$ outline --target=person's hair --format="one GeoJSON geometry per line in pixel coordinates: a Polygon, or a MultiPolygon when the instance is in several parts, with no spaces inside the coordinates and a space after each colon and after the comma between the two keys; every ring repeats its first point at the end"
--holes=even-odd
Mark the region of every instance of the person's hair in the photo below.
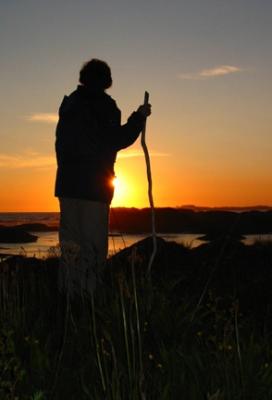
{"type": "Polygon", "coordinates": [[[112,86],[112,81],[111,72],[110,68],[106,62],[96,59],[92,59],[84,64],[80,71],[79,78],[79,82],[83,85],[94,89],[105,90],[112,86]]]}

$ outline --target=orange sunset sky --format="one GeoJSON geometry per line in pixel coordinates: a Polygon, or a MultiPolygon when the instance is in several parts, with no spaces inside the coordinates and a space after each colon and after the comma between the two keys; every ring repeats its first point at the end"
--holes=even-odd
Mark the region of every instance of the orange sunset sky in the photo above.
{"type": "MultiPolygon", "coordinates": [[[[67,1],[51,2],[31,1],[21,2],[16,1],[1,3],[0,40],[1,45],[0,154],[0,211],[57,211],[59,205],[54,197],[55,163],[54,142],[58,108],[63,96],[73,91],[78,82],[78,72],[84,62],[92,58],[100,58],[112,66],[113,86],[108,92],[117,102],[124,122],[143,100],[145,90],[149,91],[153,112],[147,123],[147,141],[152,164],[155,206],[180,206],[186,204],[202,206],[237,206],[272,205],[272,137],[271,133],[272,119],[271,107],[272,87],[272,3],[262,0],[239,0],[226,2],[220,0],[162,1],[156,0],[132,2],[128,1],[67,1]]],[[[133,146],[120,152],[116,164],[117,186],[113,206],[144,207],[148,205],[146,171],[139,139],[133,146]]]]}

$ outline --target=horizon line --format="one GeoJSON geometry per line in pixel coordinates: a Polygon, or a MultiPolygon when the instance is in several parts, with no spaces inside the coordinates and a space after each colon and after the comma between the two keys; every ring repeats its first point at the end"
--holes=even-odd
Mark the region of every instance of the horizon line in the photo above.
{"type": "MultiPolygon", "coordinates": [[[[272,205],[261,205],[255,204],[257,205],[239,206],[211,206],[191,205],[187,205],[165,206],[158,206],[154,208],[157,209],[164,209],[168,208],[173,209],[181,209],[202,210],[210,210],[208,209],[215,210],[248,210],[253,209],[251,210],[263,209],[268,210],[272,209],[272,205]]],[[[21,213],[59,213],[59,210],[41,211],[28,211],[18,210],[16,211],[0,211],[0,214],[4,214],[21,213]]],[[[119,206],[109,207],[112,209],[136,209],[141,210],[146,209],[151,207],[149,206],[142,207],[132,206],[127,206],[123,205],[125,206],[119,206]]]]}

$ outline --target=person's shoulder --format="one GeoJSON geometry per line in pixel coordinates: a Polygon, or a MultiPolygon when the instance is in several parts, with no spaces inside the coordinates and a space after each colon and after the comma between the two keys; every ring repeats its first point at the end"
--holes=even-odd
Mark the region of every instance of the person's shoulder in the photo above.
{"type": "Polygon", "coordinates": [[[104,93],[104,100],[108,107],[114,109],[118,109],[117,103],[116,102],[108,93],[104,93]]]}
{"type": "Polygon", "coordinates": [[[116,104],[116,102],[108,93],[104,92],[103,95],[105,99],[109,102],[114,103],[112,104],[116,104]]]}
{"type": "Polygon", "coordinates": [[[72,114],[76,111],[80,109],[84,103],[84,98],[78,89],[76,89],[68,95],[64,95],[59,111],[60,115],[67,114],[72,114]]]}

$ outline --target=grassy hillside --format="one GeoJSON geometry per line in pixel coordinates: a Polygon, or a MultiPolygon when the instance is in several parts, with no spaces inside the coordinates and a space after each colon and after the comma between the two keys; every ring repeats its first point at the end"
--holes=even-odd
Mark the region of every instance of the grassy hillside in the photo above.
{"type": "Polygon", "coordinates": [[[58,294],[57,281],[59,261],[52,252],[46,260],[17,257],[10,258],[0,264],[1,285],[0,300],[0,396],[1,400],[29,399],[108,399],[112,400],[143,399],[190,399],[197,400],[272,399],[272,298],[271,294],[272,274],[272,243],[257,243],[252,246],[246,246],[232,239],[212,242],[195,249],[191,249],[159,239],[158,252],[150,275],[145,274],[153,242],[149,238],[111,257],[108,262],[106,270],[93,298],[77,297],[71,298],[58,294]]]}

